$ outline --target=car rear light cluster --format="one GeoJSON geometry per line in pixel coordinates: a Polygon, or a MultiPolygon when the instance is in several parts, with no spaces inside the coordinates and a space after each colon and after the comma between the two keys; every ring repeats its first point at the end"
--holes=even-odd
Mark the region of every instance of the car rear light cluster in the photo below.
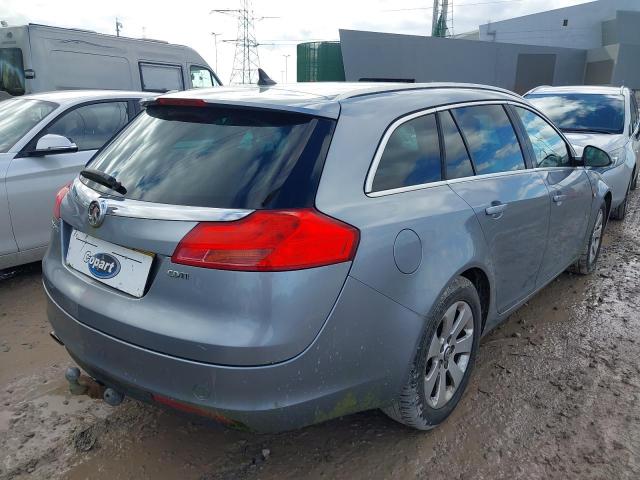
{"type": "Polygon", "coordinates": [[[61,188],[57,193],[55,197],[55,201],[54,205],[53,214],[54,219],[60,219],[60,210],[61,204],[64,199],[70,190],[71,182],[61,188]]]}
{"type": "Polygon", "coordinates": [[[352,260],[355,254],[359,239],[359,232],[356,228],[324,215],[313,209],[302,209],[298,210],[263,210],[257,211],[240,220],[231,222],[208,222],[200,223],[185,236],[177,247],[172,257],[172,262],[198,267],[227,270],[250,271],[281,271],[302,269],[334,264],[352,260]]]}

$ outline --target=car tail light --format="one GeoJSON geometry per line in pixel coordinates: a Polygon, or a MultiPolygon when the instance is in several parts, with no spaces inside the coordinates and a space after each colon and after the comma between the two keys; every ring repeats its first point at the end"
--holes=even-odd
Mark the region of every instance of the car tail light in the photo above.
{"type": "Polygon", "coordinates": [[[53,212],[53,217],[56,219],[60,219],[60,207],[63,200],[70,190],[71,182],[61,188],[57,193],[55,197],[55,202],[53,212]]]}
{"type": "Polygon", "coordinates": [[[298,210],[263,210],[257,211],[240,220],[231,222],[210,222],[200,223],[184,237],[177,247],[172,257],[174,263],[214,269],[249,271],[281,271],[303,269],[339,263],[353,259],[359,240],[359,232],[356,228],[324,215],[313,209],[302,209],[298,210]]]}

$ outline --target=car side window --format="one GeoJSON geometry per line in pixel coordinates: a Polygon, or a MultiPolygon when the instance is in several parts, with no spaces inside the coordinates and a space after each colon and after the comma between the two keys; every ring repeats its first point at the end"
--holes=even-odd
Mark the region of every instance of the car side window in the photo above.
{"type": "Polygon", "coordinates": [[[502,105],[482,105],[480,106],[464,107],[451,110],[466,140],[477,175],[520,170],[526,168],[522,150],[512,125],[502,105]]]}
{"type": "Polygon", "coordinates": [[[376,171],[372,191],[381,191],[428,183],[442,180],[439,139],[435,114],[430,114],[407,121],[396,128],[390,136],[385,146],[376,171]]]}
{"type": "Polygon", "coordinates": [[[441,132],[443,138],[446,174],[446,179],[453,179],[473,176],[474,172],[470,158],[463,140],[450,112],[446,111],[439,114],[441,132]]]}
{"type": "Polygon", "coordinates": [[[519,107],[514,107],[523,124],[532,146],[537,167],[567,167],[571,166],[571,158],[569,151],[565,142],[559,134],[543,118],[529,110],[519,107]]]}
{"type": "Polygon", "coordinates": [[[78,146],[78,150],[96,150],[100,148],[129,121],[127,102],[107,102],[85,105],[74,109],[64,114],[45,130],[42,134],[55,134],[67,137],[78,146]]]}
{"type": "Polygon", "coordinates": [[[191,66],[190,69],[191,83],[193,88],[208,88],[213,87],[218,85],[211,71],[205,67],[195,66],[191,66]]]}

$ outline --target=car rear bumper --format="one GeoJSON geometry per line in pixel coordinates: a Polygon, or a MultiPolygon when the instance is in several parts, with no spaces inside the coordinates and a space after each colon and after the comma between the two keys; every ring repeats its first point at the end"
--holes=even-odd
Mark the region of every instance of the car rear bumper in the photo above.
{"type": "MultiPolygon", "coordinates": [[[[327,322],[318,336],[306,350],[292,359],[277,364],[254,367],[234,367],[204,363],[171,356],[125,342],[78,321],[56,303],[48,292],[48,316],[56,334],[80,366],[96,379],[141,400],[153,400],[154,395],[198,407],[202,413],[264,432],[292,429],[359,411],[384,406],[398,393],[404,380],[422,330],[422,317],[382,295],[359,281],[349,277],[327,322]]],[[[49,281],[45,276],[45,291],[49,281]]]]}

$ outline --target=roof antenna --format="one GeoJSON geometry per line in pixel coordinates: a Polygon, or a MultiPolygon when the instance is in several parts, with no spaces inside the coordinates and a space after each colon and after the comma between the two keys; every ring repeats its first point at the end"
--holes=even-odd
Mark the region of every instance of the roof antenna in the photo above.
{"type": "Polygon", "coordinates": [[[276,82],[270,78],[266,72],[260,68],[258,68],[258,75],[259,77],[257,85],[262,86],[269,86],[276,85],[276,82]]]}

